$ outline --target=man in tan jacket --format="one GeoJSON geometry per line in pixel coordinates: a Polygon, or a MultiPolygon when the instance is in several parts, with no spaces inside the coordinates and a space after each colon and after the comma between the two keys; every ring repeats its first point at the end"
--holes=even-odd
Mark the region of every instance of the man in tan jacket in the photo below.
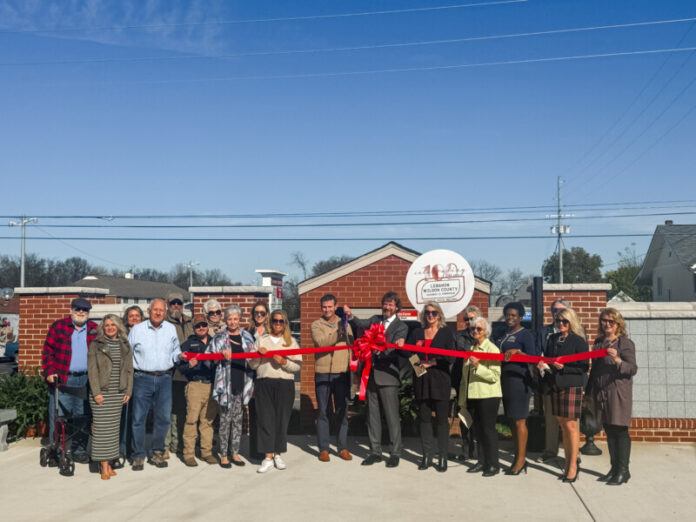
{"type": "MultiPolygon", "coordinates": [[[[315,354],[315,390],[318,408],[317,427],[318,444],[320,453],[319,460],[323,462],[329,462],[330,422],[329,417],[333,414],[338,426],[337,441],[338,456],[344,460],[351,460],[352,456],[347,448],[347,439],[348,429],[347,410],[351,386],[349,366],[350,350],[344,349],[328,352],[315,354]]],[[[325,346],[344,346],[353,342],[353,335],[350,325],[336,314],[337,301],[335,296],[328,294],[321,298],[322,317],[311,324],[312,339],[316,347],[325,346]]]]}

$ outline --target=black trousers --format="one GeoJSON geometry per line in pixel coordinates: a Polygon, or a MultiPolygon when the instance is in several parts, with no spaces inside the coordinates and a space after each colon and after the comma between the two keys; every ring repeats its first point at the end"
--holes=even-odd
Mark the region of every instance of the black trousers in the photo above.
{"type": "Polygon", "coordinates": [[[262,378],[255,380],[254,391],[256,406],[258,451],[265,454],[276,453],[282,453],[287,451],[287,431],[293,406],[295,391],[293,380],[276,378],[262,378]]]}
{"type": "Polygon", "coordinates": [[[497,415],[501,398],[495,397],[496,398],[474,399],[468,399],[467,406],[473,417],[473,427],[476,438],[479,444],[478,451],[478,462],[484,466],[498,468],[499,466],[498,441],[498,435],[496,429],[496,425],[497,415]]]}
{"type": "Polygon", "coordinates": [[[448,421],[449,401],[443,400],[426,399],[419,401],[420,432],[423,450],[423,455],[432,457],[435,453],[435,437],[433,432],[432,413],[435,413],[437,429],[437,448],[440,457],[447,458],[448,454],[449,425],[448,421]]]}
{"type": "Polygon", "coordinates": [[[620,470],[628,470],[630,458],[631,446],[631,441],[628,426],[613,425],[604,423],[603,427],[607,435],[607,441],[610,457],[611,466],[612,470],[616,472],[620,470]]]}

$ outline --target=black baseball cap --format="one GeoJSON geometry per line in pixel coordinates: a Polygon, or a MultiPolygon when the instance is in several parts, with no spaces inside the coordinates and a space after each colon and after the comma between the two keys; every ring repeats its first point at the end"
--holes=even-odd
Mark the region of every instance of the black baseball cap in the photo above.
{"type": "Polygon", "coordinates": [[[89,310],[92,308],[90,301],[84,298],[76,298],[72,300],[71,304],[71,308],[83,308],[89,310]]]}

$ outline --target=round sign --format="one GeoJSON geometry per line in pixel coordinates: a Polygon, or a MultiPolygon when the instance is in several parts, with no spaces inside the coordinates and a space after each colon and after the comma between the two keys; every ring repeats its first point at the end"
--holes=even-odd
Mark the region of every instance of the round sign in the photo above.
{"type": "Polygon", "coordinates": [[[428,301],[435,301],[441,306],[445,317],[454,317],[468,305],[473,295],[475,283],[473,271],[467,261],[459,254],[449,250],[440,249],[427,252],[418,257],[412,264],[407,273],[405,284],[409,300],[420,312],[428,301]]]}

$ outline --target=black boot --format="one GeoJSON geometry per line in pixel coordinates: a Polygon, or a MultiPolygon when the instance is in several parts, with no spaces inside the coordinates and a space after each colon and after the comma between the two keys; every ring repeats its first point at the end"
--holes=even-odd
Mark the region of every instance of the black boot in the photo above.
{"type": "Polygon", "coordinates": [[[422,458],[421,462],[418,467],[418,470],[425,470],[432,466],[432,457],[430,456],[425,456],[425,454],[422,458]]]}
{"type": "Polygon", "coordinates": [[[617,442],[618,450],[616,463],[617,467],[614,476],[606,483],[609,485],[621,485],[628,482],[630,478],[629,465],[631,446],[631,440],[627,433],[621,435],[617,442]]]}
{"type": "Polygon", "coordinates": [[[618,452],[616,435],[612,431],[604,429],[607,433],[607,441],[610,458],[611,467],[608,473],[600,477],[597,481],[603,482],[607,482],[611,480],[616,473],[617,469],[617,452],[618,452]]]}

